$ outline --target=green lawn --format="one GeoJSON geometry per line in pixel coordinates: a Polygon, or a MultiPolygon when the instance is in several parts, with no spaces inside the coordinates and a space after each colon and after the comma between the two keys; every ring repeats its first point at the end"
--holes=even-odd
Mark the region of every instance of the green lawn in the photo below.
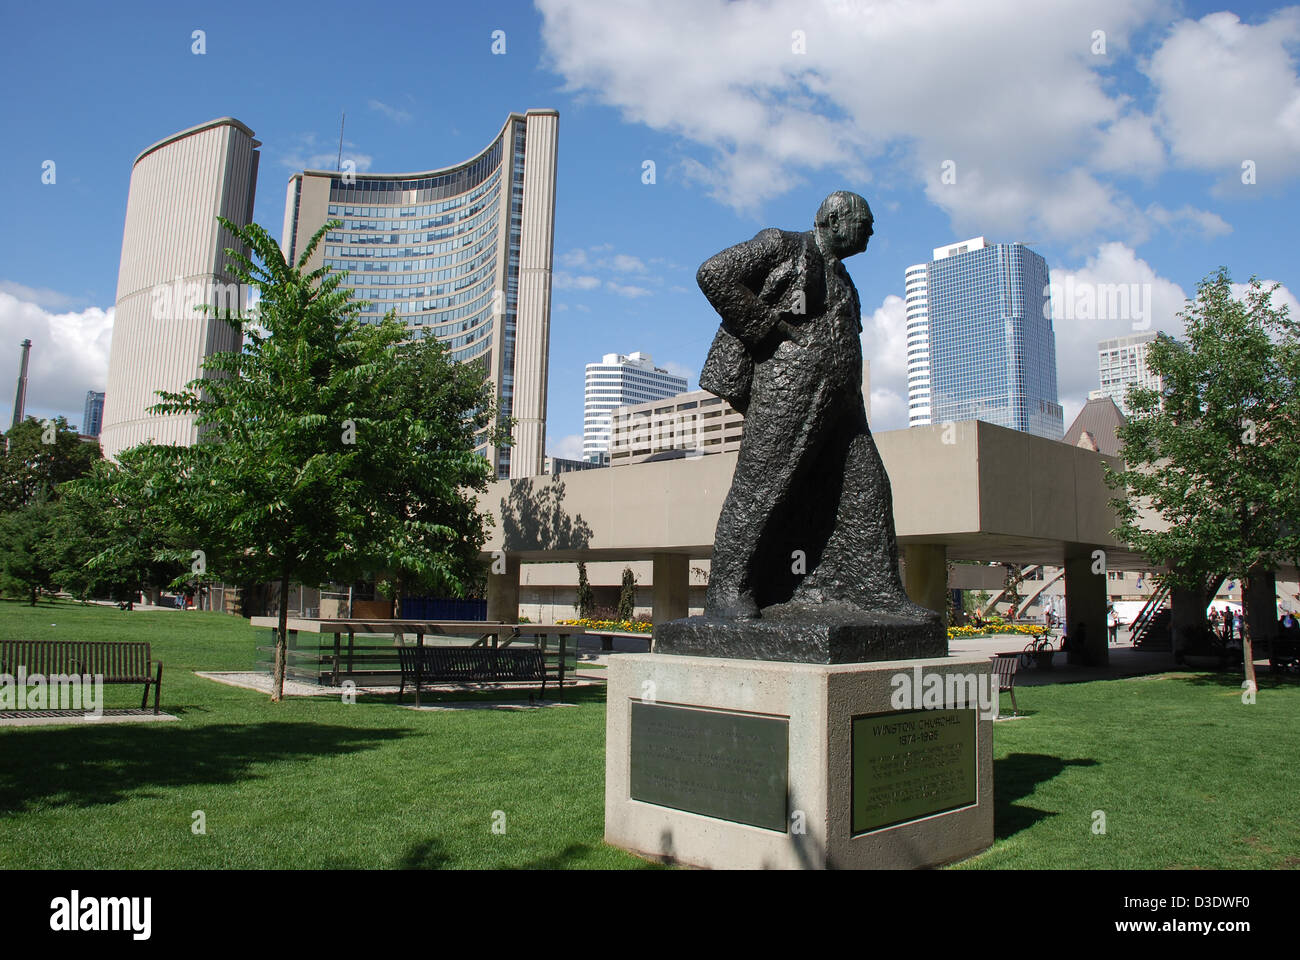
{"type": "MultiPolygon", "coordinates": [[[[265,695],[198,679],[192,670],[246,670],[252,666],[257,634],[239,618],[196,612],[134,612],[64,603],[31,607],[0,602],[0,637],[149,640],[165,667],[162,704],[180,721],[154,724],[0,729],[0,868],[273,867],[636,868],[651,865],[603,844],[604,697],[599,687],[565,693],[575,707],[528,711],[459,711],[418,713],[396,707],[390,698],[365,698],[350,706],[332,697],[269,703],[265,695]],[[192,814],[205,812],[207,835],[191,832],[192,814]],[[495,811],[504,812],[505,833],[493,833],[495,811]]],[[[1300,829],[1293,802],[1300,793],[1300,684],[1264,678],[1257,705],[1243,706],[1236,678],[1206,673],[1031,688],[1016,691],[1029,718],[995,725],[996,845],[962,868],[1037,868],[1294,867],[1300,864],[1300,829]],[[1105,812],[1106,834],[1093,834],[1093,811],[1105,812]]],[[[138,706],[139,687],[108,687],[108,706],[138,706]]]]}

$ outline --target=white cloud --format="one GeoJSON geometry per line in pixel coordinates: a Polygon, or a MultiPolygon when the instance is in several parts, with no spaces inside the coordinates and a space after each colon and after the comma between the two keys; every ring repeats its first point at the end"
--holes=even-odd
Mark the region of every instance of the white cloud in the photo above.
{"type": "Polygon", "coordinates": [[[871,429],[876,432],[905,428],[908,424],[906,320],[906,305],[902,298],[892,294],[886,296],[880,307],[875,309],[870,317],[863,317],[862,348],[864,360],[870,363],[871,412],[870,417],[871,429]]]}
{"type": "Polygon", "coordinates": [[[1099,387],[1097,345],[1100,340],[1129,335],[1146,329],[1163,331],[1180,338],[1184,328],[1177,314],[1185,308],[1187,294],[1179,284],[1160,276],[1127,245],[1117,242],[1101,244],[1079,269],[1051,269],[1053,327],[1055,332],[1059,398],[1065,411],[1066,427],[1084,404],[1090,391],[1099,387]]]}
{"type": "Polygon", "coordinates": [[[634,298],[646,296],[650,296],[652,292],[647,288],[634,285],[623,285],[610,280],[605,280],[604,288],[620,296],[628,298],[634,298]]]}
{"type": "Polygon", "coordinates": [[[1225,173],[1223,185],[1241,186],[1242,161],[1254,160],[1260,185],[1300,174],[1300,82],[1293,54],[1300,46],[1300,7],[1292,6],[1279,10],[1259,25],[1244,24],[1231,12],[1211,13],[1198,21],[1180,20],[1142,69],[1154,86],[1159,129],[1169,142],[1174,159],[1189,167],[1225,173]]]}
{"type": "Polygon", "coordinates": [[[644,273],[646,270],[646,266],[640,258],[625,254],[617,254],[612,259],[611,266],[615,271],[644,273]]]}
{"type": "MultiPolygon", "coordinates": [[[[19,367],[20,343],[22,339],[32,339],[26,407],[29,414],[66,415],[71,423],[80,425],[86,390],[105,390],[114,310],[92,307],[76,312],[53,313],[34,303],[21,300],[7,292],[0,292],[0,366],[15,378],[19,367]]],[[[12,379],[1,402],[10,403],[13,383],[12,379]]],[[[12,416],[12,407],[7,405],[3,423],[6,427],[12,416]]]]}
{"type": "MultiPolygon", "coordinates": [[[[337,142],[332,147],[326,142],[321,141],[313,132],[297,136],[298,146],[280,156],[280,164],[294,171],[311,170],[319,170],[330,171],[339,166],[340,160],[337,142]]],[[[356,172],[366,172],[371,168],[373,156],[356,151],[354,143],[344,140],[341,161],[352,161],[356,172]]]]}
{"type": "MultiPolygon", "coordinates": [[[[1300,301],[1290,289],[1284,285],[1279,285],[1272,293],[1269,301],[1271,308],[1276,310],[1286,306],[1290,318],[1294,321],[1300,320],[1300,301]]],[[[1248,284],[1240,282],[1235,282],[1230,285],[1231,294],[1234,299],[1244,301],[1246,292],[1249,288],[1248,284]]],[[[1267,290],[1279,281],[1267,280],[1261,280],[1262,289],[1267,290]]]]}
{"type": "Polygon", "coordinates": [[[599,278],[589,275],[574,275],[564,271],[554,271],[552,281],[554,289],[567,289],[590,290],[600,286],[599,278]]]}
{"type": "Polygon", "coordinates": [[[547,455],[567,459],[582,459],[583,453],[583,436],[579,434],[571,434],[547,442],[547,455]]]}
{"type": "Polygon", "coordinates": [[[34,288],[11,281],[0,281],[0,292],[9,294],[18,300],[33,304],[49,309],[61,309],[80,305],[85,302],[78,299],[47,288],[34,288]]]}
{"type": "Polygon", "coordinates": [[[813,179],[833,178],[857,189],[875,179],[923,184],[930,199],[950,214],[955,233],[1007,235],[1076,242],[1106,234],[1138,242],[1162,223],[1153,219],[1110,179],[1155,176],[1170,160],[1152,119],[1115,83],[1114,68],[1128,53],[1130,36],[1170,22],[1166,0],[1056,0],[1048,5],[1009,0],[807,4],[805,0],[729,3],[718,0],[662,0],[599,5],[575,0],[538,0],[547,60],[574,95],[619,109],[624,120],[681,137],[688,153],[670,168],[738,211],[755,214],[763,202],[813,179]],[[1106,30],[1107,56],[1092,55],[1092,33],[1106,30]],[[792,51],[792,32],[806,36],[806,54],[792,51]],[[945,161],[952,161],[956,181],[944,183],[945,161]]]}
{"type": "Polygon", "coordinates": [[[376,99],[371,99],[367,102],[370,109],[381,113],[395,122],[401,124],[407,123],[412,119],[412,115],[407,111],[403,109],[391,106],[383,102],[376,99]]]}
{"type": "Polygon", "coordinates": [[[657,364],[670,373],[683,378],[687,381],[688,387],[695,379],[696,373],[694,369],[673,361],[667,361],[657,364]]]}

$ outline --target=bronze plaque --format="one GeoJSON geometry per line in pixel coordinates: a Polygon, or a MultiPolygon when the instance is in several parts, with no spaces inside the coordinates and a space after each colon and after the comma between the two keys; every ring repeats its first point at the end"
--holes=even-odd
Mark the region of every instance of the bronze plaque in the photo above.
{"type": "Polygon", "coordinates": [[[962,709],[891,712],[852,718],[852,833],[856,835],[968,806],[977,803],[976,710],[962,709]]]}
{"type": "Polygon", "coordinates": [[[781,832],[787,831],[788,763],[788,719],[706,709],[662,705],[633,700],[631,706],[630,751],[630,792],[632,799],[781,832]]]}

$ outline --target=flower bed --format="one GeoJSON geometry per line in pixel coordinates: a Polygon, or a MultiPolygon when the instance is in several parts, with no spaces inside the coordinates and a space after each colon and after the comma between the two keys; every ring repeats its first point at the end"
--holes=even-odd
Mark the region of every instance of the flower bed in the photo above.
{"type": "Polygon", "coordinates": [[[968,626],[952,627],[948,628],[948,639],[967,638],[1008,634],[1035,637],[1042,636],[1045,628],[1041,625],[1019,624],[1008,624],[1004,622],[990,622],[981,627],[968,626]]]}
{"type": "Polygon", "coordinates": [[[579,626],[595,632],[604,631],[610,631],[649,634],[653,632],[653,624],[649,622],[636,621],[595,620],[587,618],[581,619],[557,620],[556,624],[579,626]]]}

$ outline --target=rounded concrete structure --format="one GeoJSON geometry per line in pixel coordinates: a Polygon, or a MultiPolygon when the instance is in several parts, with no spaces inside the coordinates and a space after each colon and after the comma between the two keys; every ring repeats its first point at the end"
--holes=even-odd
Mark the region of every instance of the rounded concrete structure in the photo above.
{"type": "Polygon", "coordinates": [[[341,220],[341,226],[329,232],[305,266],[309,271],[323,266],[350,274],[345,282],[368,305],[362,315],[376,322],[391,311],[414,332],[430,329],[449,346],[456,362],[477,362],[494,386],[500,415],[514,418],[513,447],[492,448],[481,442],[478,451],[490,460],[498,477],[523,477],[543,474],[558,121],[555,110],[530,110],[525,114],[511,113],[497,136],[478,154],[453,166],[413,173],[380,174],[348,168],[337,171],[306,170],[289,178],[282,243],[287,259],[297,259],[314,233],[329,220],[341,220]]]}
{"type": "Polygon", "coordinates": [[[234,246],[233,239],[217,222],[218,214],[238,224],[251,223],[260,145],[247,125],[228,116],[179,132],[145,149],[134,161],[129,188],[101,437],[104,455],[113,459],[121,451],[145,442],[190,445],[198,436],[193,416],[160,416],[148,412],[160,391],[178,391],[202,374],[202,361],[213,352],[240,350],[243,335],[212,315],[192,309],[195,303],[210,302],[215,292],[231,290],[224,248],[234,246]]]}

